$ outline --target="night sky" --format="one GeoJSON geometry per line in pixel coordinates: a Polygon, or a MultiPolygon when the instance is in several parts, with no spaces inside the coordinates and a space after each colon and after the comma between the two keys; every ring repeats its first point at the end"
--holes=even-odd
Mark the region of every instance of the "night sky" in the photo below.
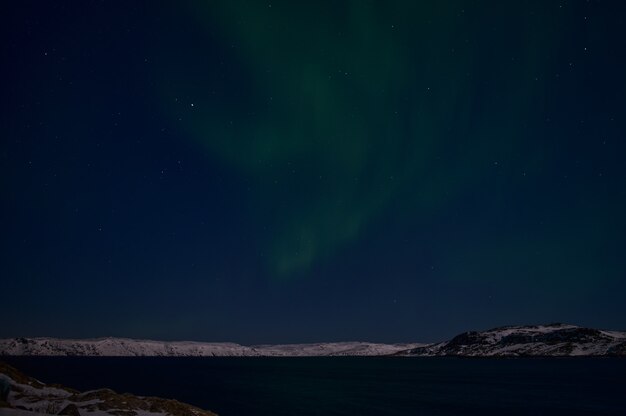
{"type": "Polygon", "coordinates": [[[626,330],[626,4],[620,1],[231,1],[213,1],[23,1],[3,3],[0,169],[0,294],[3,313],[0,337],[29,336],[84,337],[118,336],[169,340],[232,341],[246,344],[354,340],[384,342],[437,341],[467,330],[514,324],[559,322],[626,330]]]}

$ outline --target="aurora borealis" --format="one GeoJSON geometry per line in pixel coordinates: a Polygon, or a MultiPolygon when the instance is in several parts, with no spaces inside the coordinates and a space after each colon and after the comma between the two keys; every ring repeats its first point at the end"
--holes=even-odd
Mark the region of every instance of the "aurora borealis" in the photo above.
{"type": "Polygon", "coordinates": [[[2,261],[0,266],[10,323],[0,330],[0,336],[119,336],[256,343],[348,340],[391,341],[433,341],[469,328],[561,321],[598,327],[626,328],[624,309],[626,226],[625,150],[626,72],[625,7],[618,2],[584,1],[299,2],[185,1],[173,3],[26,2],[6,7],[12,23],[5,30],[5,80],[2,148],[2,261]]]}

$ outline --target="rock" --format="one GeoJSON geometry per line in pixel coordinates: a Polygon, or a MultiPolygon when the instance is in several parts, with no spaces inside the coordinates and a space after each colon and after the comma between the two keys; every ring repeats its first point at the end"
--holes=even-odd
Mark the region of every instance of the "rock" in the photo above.
{"type": "Polygon", "coordinates": [[[81,416],[77,406],[75,404],[71,403],[70,403],[63,409],[57,414],[59,415],[74,416],[81,416]]]}
{"type": "MultiPolygon", "coordinates": [[[[217,416],[213,413],[175,400],[152,397],[135,396],[127,393],[119,394],[109,389],[94,390],[82,393],[56,384],[44,384],[23,374],[11,366],[0,362],[0,382],[7,383],[10,388],[17,393],[15,398],[12,394],[7,400],[0,400],[0,408],[5,407],[23,410],[33,413],[43,412],[67,416],[86,416],[95,414],[105,416],[134,416],[147,414],[150,409],[155,413],[165,414],[173,416],[217,416]],[[57,410],[65,405],[60,412],[57,410]]],[[[0,415],[4,413],[0,409],[0,415]]]]}
{"type": "Polygon", "coordinates": [[[473,331],[460,334],[448,341],[429,345],[404,351],[398,354],[406,356],[456,356],[479,357],[512,357],[545,356],[613,356],[626,355],[626,332],[612,331],[605,331],[558,323],[546,325],[501,327],[479,332],[473,331]]]}
{"type": "Polygon", "coordinates": [[[2,378],[0,378],[0,402],[6,402],[8,398],[8,395],[10,391],[10,385],[6,379],[2,378]]]}

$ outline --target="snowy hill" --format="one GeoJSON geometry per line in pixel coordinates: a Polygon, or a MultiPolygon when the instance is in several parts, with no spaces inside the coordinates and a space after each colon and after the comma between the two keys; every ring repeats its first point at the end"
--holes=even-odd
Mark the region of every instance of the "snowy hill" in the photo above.
{"type": "Polygon", "coordinates": [[[510,356],[626,356],[626,332],[596,330],[577,326],[557,323],[548,325],[530,326],[514,326],[497,328],[481,332],[465,332],[448,341],[423,346],[396,353],[402,356],[460,356],[475,357],[510,356]]]}
{"type": "Polygon", "coordinates": [[[597,330],[564,324],[549,324],[551,325],[502,327],[480,332],[466,332],[444,342],[429,344],[384,344],[361,342],[322,343],[248,346],[232,343],[174,342],[110,338],[76,340],[48,338],[17,338],[0,340],[0,356],[160,356],[173,357],[184,356],[207,357],[213,356],[270,357],[325,356],[460,356],[477,357],[486,356],[626,356],[626,332],[597,330]]]}
{"type": "Polygon", "coordinates": [[[48,338],[16,338],[0,340],[0,355],[11,356],[166,356],[194,356],[198,357],[209,356],[274,356],[278,357],[291,356],[365,356],[388,355],[404,350],[415,348],[425,344],[382,344],[359,342],[272,345],[246,346],[233,343],[171,342],[126,339],[122,338],[111,338],[76,340],[48,338]]]}

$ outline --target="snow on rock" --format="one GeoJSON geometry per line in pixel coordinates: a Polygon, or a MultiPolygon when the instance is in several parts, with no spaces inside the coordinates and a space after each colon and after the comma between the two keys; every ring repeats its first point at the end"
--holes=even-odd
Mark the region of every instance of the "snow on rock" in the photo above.
{"type": "Polygon", "coordinates": [[[480,332],[465,332],[448,341],[431,344],[383,344],[363,342],[347,342],[245,346],[233,343],[171,342],[117,338],[85,339],[81,340],[46,338],[17,338],[0,340],[0,355],[13,356],[25,355],[32,356],[166,356],[173,357],[184,356],[207,357],[213,356],[270,357],[338,356],[382,356],[386,355],[407,356],[579,356],[626,355],[626,332],[599,330],[564,324],[550,324],[548,325],[502,327],[480,332]]]}
{"type": "Polygon", "coordinates": [[[16,338],[0,340],[0,355],[27,355],[50,356],[236,356],[247,355],[248,349],[240,345],[232,343],[167,342],[118,338],[84,339],[80,340],[47,338],[16,338]]]}
{"type": "Polygon", "coordinates": [[[480,332],[471,331],[460,334],[448,341],[423,346],[400,352],[396,355],[407,356],[457,356],[478,357],[503,356],[626,356],[626,332],[612,331],[605,331],[565,324],[558,323],[549,325],[527,326],[516,326],[502,327],[480,332]]]}
{"type": "Polygon", "coordinates": [[[215,356],[274,356],[278,357],[287,356],[365,356],[388,355],[404,350],[418,347],[425,344],[383,344],[360,342],[328,343],[245,346],[233,343],[171,342],[126,339],[122,338],[110,338],[78,340],[47,338],[16,338],[0,340],[0,355],[11,356],[168,356],[194,356],[198,357],[215,356]]]}
{"type": "Polygon", "coordinates": [[[57,414],[83,416],[213,416],[216,414],[177,401],[153,397],[144,397],[127,394],[120,394],[108,389],[103,389],[80,393],[74,390],[60,386],[49,386],[26,376],[8,365],[0,362],[0,383],[9,386],[10,390],[6,401],[0,400],[0,416],[35,416],[43,414],[57,414]]]}
{"type": "Polygon", "coordinates": [[[251,347],[255,353],[261,356],[365,356],[375,356],[388,355],[411,348],[423,345],[424,344],[383,344],[360,342],[345,342],[343,343],[298,344],[270,345],[264,345],[251,347]]]}

